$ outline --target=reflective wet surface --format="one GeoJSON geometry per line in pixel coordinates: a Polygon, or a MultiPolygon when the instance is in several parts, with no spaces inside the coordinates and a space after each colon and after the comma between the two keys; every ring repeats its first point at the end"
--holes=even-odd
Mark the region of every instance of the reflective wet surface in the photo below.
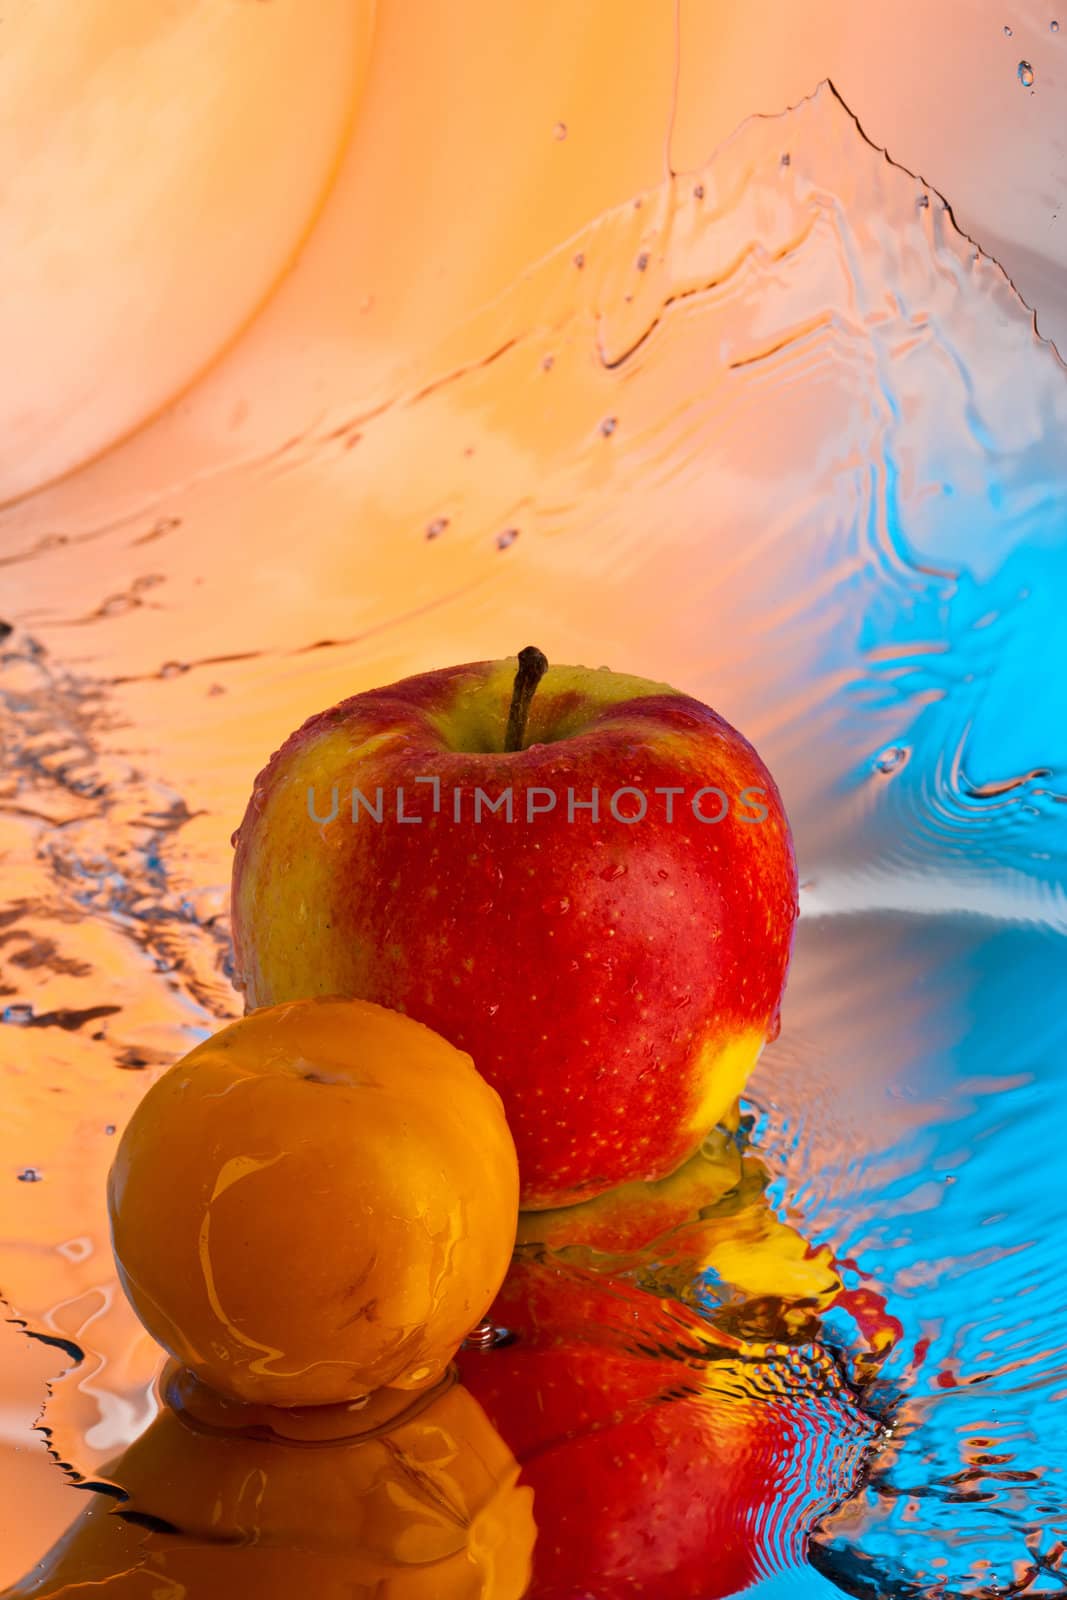
{"type": "MultiPolygon", "coordinates": [[[[748,120],[708,164],[631,195],[529,269],[462,326],[441,330],[372,403],[308,405],[305,426],[269,451],[235,450],[213,435],[208,467],[168,476],[160,434],[5,513],[2,842],[8,898],[0,938],[5,1119],[0,1130],[0,1286],[26,1332],[5,1328],[2,1580],[17,1581],[82,1512],[95,1481],[144,1497],[148,1515],[178,1525],[125,1453],[173,1427],[154,1387],[160,1358],[117,1290],[107,1236],[103,1185],[117,1135],[151,1077],[241,1008],[228,972],[229,841],[256,771],[298,721],[347,694],[427,667],[512,653],[534,637],[550,657],[648,674],[705,698],[754,740],[779,781],[795,828],[802,916],[781,1030],[750,1083],[739,1140],[715,1148],[713,1191],[640,1238],[526,1239],[499,1317],[510,1333],[460,1357],[461,1386],[516,1486],[532,1491],[534,1593],[626,1594],[644,1550],[650,1594],[726,1594],[775,1575],[794,1594],[1060,1593],[1067,1520],[1059,1180],[1067,737],[1059,710],[1067,385],[1062,364],[997,264],[957,230],[944,200],[872,147],[835,91],[825,85],[789,112],[748,120]],[[54,1460],[32,1441],[46,1377],[54,1382],[42,1416],[54,1460]],[[604,1453],[635,1466],[601,1482],[604,1453]]],[[[192,1594],[247,1581],[260,1544],[220,1577],[169,1575],[192,1594]]],[[[121,1558],[146,1573],[143,1540],[121,1558]]]]}

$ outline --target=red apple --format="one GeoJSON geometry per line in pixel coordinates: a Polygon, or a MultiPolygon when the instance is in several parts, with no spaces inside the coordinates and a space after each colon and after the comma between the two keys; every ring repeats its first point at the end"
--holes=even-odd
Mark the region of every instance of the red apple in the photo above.
{"type": "Polygon", "coordinates": [[[232,897],[236,976],[250,1008],[316,995],[355,995],[411,1014],[466,1051],[503,1099],[519,1154],[524,1208],[570,1204],[633,1178],[655,1180],[675,1171],[734,1102],[777,1019],[796,917],[796,871],[789,830],[775,783],[752,746],[712,709],[665,685],[602,670],[545,666],[539,651],[526,650],[521,658],[453,667],[355,696],[305,722],[261,772],[237,835],[232,897]]]}
{"type": "Polygon", "coordinates": [[[523,1468],[520,1483],[532,1488],[536,1538],[529,1600],[713,1600],[803,1561],[809,1529],[850,1490],[872,1430],[842,1387],[802,1385],[784,1361],[762,1360],[756,1347],[736,1348],[691,1312],[620,1282],[519,1258],[490,1316],[514,1332],[513,1342],[489,1349],[466,1348],[458,1358],[462,1382],[472,1392],[523,1468]]]}

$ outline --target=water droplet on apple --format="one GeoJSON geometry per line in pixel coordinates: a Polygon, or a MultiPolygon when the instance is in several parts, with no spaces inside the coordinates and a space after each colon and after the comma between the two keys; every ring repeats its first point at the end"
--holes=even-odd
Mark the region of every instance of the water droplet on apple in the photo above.
{"type": "Polygon", "coordinates": [[[542,911],[549,915],[565,915],[570,909],[571,902],[568,896],[552,897],[542,902],[542,911]]]}
{"type": "Polygon", "coordinates": [[[616,429],[617,425],[617,417],[610,416],[603,419],[600,425],[600,432],[604,437],[608,437],[612,435],[616,429]]]}
{"type": "Polygon", "coordinates": [[[609,882],[616,880],[625,874],[627,869],[623,863],[614,863],[602,869],[599,875],[602,880],[609,882]]]}
{"type": "Polygon", "coordinates": [[[34,1009],[32,1004],[18,1002],[6,1006],[2,1014],[3,1022],[18,1026],[27,1026],[34,1020],[34,1009]]]}
{"type": "Polygon", "coordinates": [[[425,535],[428,540],[434,539],[440,536],[447,528],[449,524],[449,519],[445,517],[436,517],[426,526],[425,535]]]}
{"type": "Polygon", "coordinates": [[[43,1176],[40,1170],[34,1167],[28,1166],[18,1173],[18,1182],[34,1183],[42,1181],[43,1176]]]}
{"type": "Polygon", "coordinates": [[[664,869],[659,869],[657,872],[657,878],[661,881],[667,881],[669,877],[668,872],[664,869]]]}

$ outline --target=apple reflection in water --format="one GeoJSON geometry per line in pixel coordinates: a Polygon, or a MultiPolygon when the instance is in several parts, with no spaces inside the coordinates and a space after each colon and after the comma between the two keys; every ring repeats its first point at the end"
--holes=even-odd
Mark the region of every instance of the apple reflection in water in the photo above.
{"type": "Polygon", "coordinates": [[[729,1128],[719,1128],[685,1167],[659,1183],[625,1185],[580,1206],[520,1218],[519,1251],[489,1317],[507,1336],[489,1350],[470,1340],[457,1357],[459,1374],[522,1465],[522,1482],[533,1489],[537,1530],[529,1600],[713,1600],[803,1561],[808,1531],[824,1512],[847,1495],[874,1429],[818,1340],[822,1314],[837,1306],[861,1324],[866,1347],[854,1374],[875,1370],[900,1329],[876,1296],[846,1289],[828,1250],[812,1248],[767,1202],[768,1171],[729,1128]]]}
{"type": "MultiPolygon", "coordinates": [[[[728,1595],[754,1581],[783,1551],[794,1554],[804,1527],[790,1523],[804,1432],[802,1408],[788,1398],[741,1398],[715,1386],[723,1369],[588,1334],[604,1311],[619,1303],[619,1286],[521,1263],[501,1305],[536,1299],[538,1328],[500,1348],[461,1353],[462,1379],[427,1402],[381,1393],[378,1401],[399,1400],[408,1413],[383,1431],[335,1444],[269,1437],[264,1407],[248,1432],[231,1417],[217,1427],[168,1406],[110,1472],[127,1499],[96,1493],[77,1524],[5,1600],[74,1594],[86,1587],[135,1600],[206,1600],[237,1594],[284,1600],[303,1589],[321,1600],[538,1600],[711,1597],[728,1595]]],[[[646,1296],[627,1294],[632,1314],[646,1296]]]]}
{"type": "Polygon", "coordinates": [[[601,1600],[712,1600],[802,1559],[808,1527],[849,1490],[872,1429],[812,1339],[823,1311],[845,1297],[829,1253],[813,1249],[766,1204],[766,1169],[728,1130],[719,1130],[681,1172],[658,1184],[630,1184],[585,1205],[525,1217],[520,1248],[482,1336],[474,1336],[457,1357],[458,1378],[423,1396],[380,1390],[364,1405],[278,1410],[220,1398],[175,1367],[163,1377],[164,1408],[148,1430],[105,1475],[127,1498],[95,1493],[79,1522],[5,1600],[66,1595],[88,1584],[130,1600],[208,1600],[245,1592],[269,1600],[305,1591],[322,1600],[601,1600]],[[687,1288],[711,1274],[723,1299],[711,1313],[686,1303],[687,1288]]]}
{"type": "Polygon", "coordinates": [[[460,1375],[522,1464],[522,1482],[533,1489],[537,1530],[529,1600],[707,1600],[736,1593],[762,1576],[801,1562],[808,1529],[841,1491],[848,1466],[859,1454],[863,1432],[838,1399],[793,1391],[755,1351],[714,1344],[713,1330],[680,1329],[663,1301],[637,1288],[543,1261],[520,1261],[498,1301],[496,1315],[526,1318],[520,1337],[491,1353],[467,1347],[459,1356],[460,1375]],[[841,1432],[836,1452],[811,1447],[820,1436],[841,1432]]]}

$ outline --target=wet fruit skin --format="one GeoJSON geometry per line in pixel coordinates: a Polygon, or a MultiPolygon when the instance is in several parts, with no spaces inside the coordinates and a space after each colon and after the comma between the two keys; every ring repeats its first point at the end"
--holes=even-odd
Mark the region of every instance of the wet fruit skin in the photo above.
{"type": "Polygon", "coordinates": [[[208,1385],[244,1400],[285,1406],[354,1401],[385,1384],[411,1390],[435,1383],[490,1302],[506,1272],[515,1234],[518,1188],[517,1158],[498,1097],[463,1054],[411,1019],[363,1001],[324,999],[259,1010],[198,1046],[150,1087],[123,1135],[108,1181],[114,1250],[124,1288],[149,1332],[208,1385]]]}
{"type": "MultiPolygon", "coordinates": [[[[777,1020],[797,910],[795,862],[781,798],[757,752],[713,710],[667,686],[601,670],[551,666],[535,692],[521,749],[502,748],[517,662],[514,657],[427,673],[350,699],[311,719],[289,738],[260,775],[236,838],[231,904],[236,973],[250,1007],[331,991],[358,995],[406,1011],[466,1050],[502,1097],[518,1148],[524,1208],[566,1206],[633,1179],[659,1180],[680,1166],[735,1100],[777,1020]],[[640,790],[648,805],[643,821],[617,820],[608,802],[623,786],[640,790]],[[720,822],[697,820],[692,797],[712,785],[728,797],[728,813],[720,822]],[[498,803],[511,787],[514,821],[485,807],[475,821],[475,789],[498,803]],[[527,818],[533,789],[557,796],[552,810],[527,818]],[[599,789],[599,816],[578,807],[599,789]]],[[[712,794],[698,808],[712,818],[723,808],[712,794]]],[[[623,796],[616,809],[636,814],[641,801],[623,796]]]]}
{"type": "Polygon", "coordinates": [[[247,1595],[263,1600],[439,1600],[519,1600],[526,1591],[534,1533],[531,1489],[517,1485],[518,1465],[477,1402],[458,1383],[428,1398],[399,1397],[407,1408],[382,1424],[374,1404],[349,1418],[349,1437],[312,1444],[288,1442],[289,1420],[259,1408],[252,1431],[242,1431],[242,1417],[229,1416],[224,1427],[204,1426],[165,1406],[142,1436],[104,1473],[127,1498],[95,1494],[78,1521],[4,1600],[99,1594],[123,1600],[232,1600],[247,1595]],[[275,1420],[287,1433],[279,1440],[271,1429],[275,1420]]]}

